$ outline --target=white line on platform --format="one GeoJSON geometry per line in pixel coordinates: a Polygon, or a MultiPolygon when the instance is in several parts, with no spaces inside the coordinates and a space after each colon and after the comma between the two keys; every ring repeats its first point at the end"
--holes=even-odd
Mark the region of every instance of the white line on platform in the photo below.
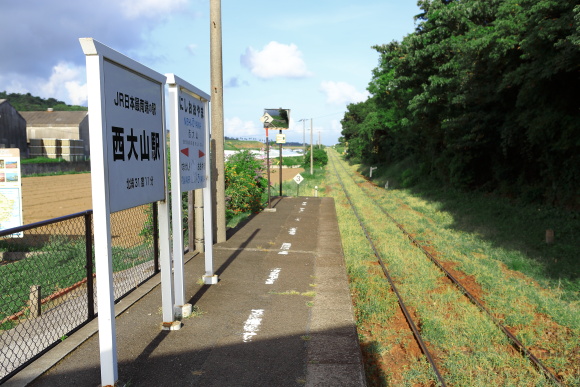
{"type": "Polygon", "coordinates": [[[307,202],[303,202],[302,205],[307,205],[308,203],[307,202]]]}
{"type": "Polygon", "coordinates": [[[281,270],[281,268],[276,268],[271,271],[269,276],[265,283],[266,284],[274,284],[274,283],[277,279],[281,270]]]}
{"type": "Polygon", "coordinates": [[[264,311],[263,309],[252,309],[251,313],[244,325],[244,329],[243,340],[244,342],[248,342],[252,340],[252,337],[256,335],[259,330],[259,326],[261,325],[262,318],[264,311]]]}
{"type": "Polygon", "coordinates": [[[300,208],[299,210],[300,214],[302,212],[304,212],[305,208],[300,208]]]}
{"type": "Polygon", "coordinates": [[[298,228],[290,228],[289,231],[289,235],[296,235],[297,229],[298,228]]]}
{"type": "Polygon", "coordinates": [[[280,249],[281,251],[277,254],[283,255],[287,255],[289,250],[291,246],[291,243],[283,243],[280,249]]]}
{"type": "Polygon", "coordinates": [[[299,222],[300,220],[300,218],[296,218],[295,221],[299,222]]]}

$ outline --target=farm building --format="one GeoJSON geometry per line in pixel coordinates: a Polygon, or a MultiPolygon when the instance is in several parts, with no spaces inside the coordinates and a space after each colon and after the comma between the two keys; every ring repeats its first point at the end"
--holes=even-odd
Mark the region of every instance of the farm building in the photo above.
{"type": "Polygon", "coordinates": [[[36,111],[20,112],[26,121],[26,128],[29,144],[29,151],[30,157],[42,156],[52,158],[63,158],[70,161],[75,161],[89,156],[90,152],[88,111],[53,111],[49,109],[46,111],[36,111]]]}
{"type": "Polygon", "coordinates": [[[19,148],[20,150],[21,157],[26,157],[27,153],[27,148],[26,121],[18,111],[5,99],[0,99],[0,148],[19,148]]]}

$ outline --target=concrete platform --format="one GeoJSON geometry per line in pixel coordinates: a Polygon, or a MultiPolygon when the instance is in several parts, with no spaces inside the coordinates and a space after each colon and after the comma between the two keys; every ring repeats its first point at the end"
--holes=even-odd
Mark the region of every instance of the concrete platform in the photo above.
{"type": "MultiPolygon", "coordinates": [[[[271,202],[277,212],[262,212],[231,232],[227,242],[214,246],[214,259],[219,281],[216,285],[203,285],[203,254],[196,255],[185,265],[186,281],[186,296],[194,307],[194,315],[183,320],[183,328],[173,331],[161,330],[161,299],[158,275],[115,306],[118,316],[116,320],[120,385],[145,386],[365,386],[365,378],[353,314],[333,198],[278,198],[271,202]]],[[[96,386],[100,384],[99,348],[95,320],[7,382],[5,386],[96,386]]]]}

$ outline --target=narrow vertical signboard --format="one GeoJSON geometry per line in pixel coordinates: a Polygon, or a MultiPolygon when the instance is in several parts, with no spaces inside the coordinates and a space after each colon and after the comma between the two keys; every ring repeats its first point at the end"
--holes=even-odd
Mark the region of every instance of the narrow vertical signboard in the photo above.
{"type": "MultiPolygon", "coordinates": [[[[0,148],[0,230],[23,226],[22,207],[21,172],[20,155],[20,150],[17,148],[0,148]]],[[[22,237],[24,233],[21,232],[10,235],[13,237],[22,237]]]]}
{"type": "MultiPolygon", "coordinates": [[[[182,230],[183,226],[182,218],[181,193],[199,189],[210,190],[207,183],[210,174],[209,157],[209,106],[210,96],[182,79],[173,74],[167,74],[167,82],[169,91],[168,110],[170,129],[172,190],[172,220],[173,230],[182,230]]],[[[182,232],[173,232],[173,262],[176,309],[186,310],[185,305],[183,256],[184,246],[182,232]]],[[[203,280],[207,283],[208,276],[213,278],[212,235],[205,235],[205,241],[210,241],[209,247],[205,247],[206,265],[206,275],[203,280]]],[[[204,223],[211,223],[211,200],[204,200],[204,223]]]]}
{"type": "Polygon", "coordinates": [[[169,248],[169,216],[166,198],[167,185],[164,113],[164,94],[165,76],[160,74],[90,38],[81,38],[80,43],[86,57],[91,156],[91,174],[98,308],[98,319],[102,385],[115,385],[118,378],[114,305],[110,213],[148,203],[158,202],[159,212],[159,234],[163,313],[164,324],[173,320],[173,297],[169,248]]]}
{"type": "Polygon", "coordinates": [[[207,180],[205,168],[209,155],[209,151],[206,146],[205,140],[209,133],[208,121],[209,115],[209,102],[210,96],[173,74],[166,74],[169,93],[168,110],[171,134],[172,176],[179,176],[179,186],[182,192],[205,188],[207,180]]]}

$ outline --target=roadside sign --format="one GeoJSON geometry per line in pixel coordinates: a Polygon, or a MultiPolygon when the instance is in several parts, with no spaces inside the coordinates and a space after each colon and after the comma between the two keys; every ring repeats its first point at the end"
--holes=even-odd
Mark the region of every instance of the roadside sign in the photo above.
{"type": "Polygon", "coordinates": [[[304,179],[301,175],[301,174],[298,173],[293,179],[297,184],[300,184],[304,179]]]}
{"type": "Polygon", "coordinates": [[[286,142],[286,135],[284,134],[277,134],[276,137],[276,143],[279,144],[285,144],[286,142]]]}
{"type": "Polygon", "coordinates": [[[267,116],[270,118],[263,121],[265,127],[267,127],[272,130],[285,130],[289,129],[290,119],[290,109],[284,109],[280,108],[278,109],[265,109],[264,114],[262,117],[263,118],[267,116]]]}
{"type": "MultiPolygon", "coordinates": [[[[0,151],[0,230],[23,226],[22,207],[21,172],[20,155],[20,150],[17,148],[2,148],[0,151]]],[[[23,232],[11,234],[12,237],[23,237],[23,232]]]]}

